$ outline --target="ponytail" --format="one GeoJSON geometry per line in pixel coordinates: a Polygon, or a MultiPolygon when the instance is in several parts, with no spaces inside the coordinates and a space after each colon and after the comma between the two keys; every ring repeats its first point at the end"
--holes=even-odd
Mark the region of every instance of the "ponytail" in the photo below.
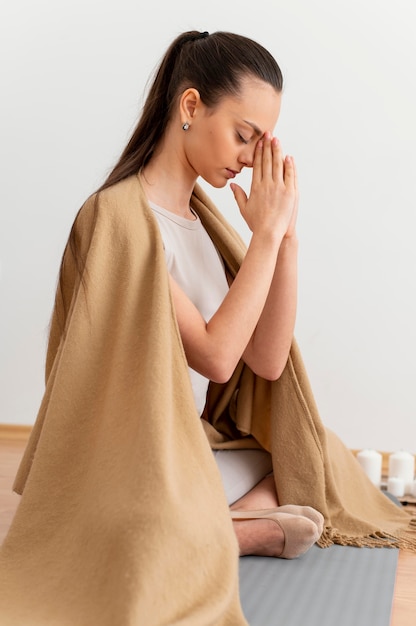
{"type": "Polygon", "coordinates": [[[157,70],[137,125],[128,143],[116,164],[99,190],[102,190],[136,173],[148,163],[162,137],[171,118],[179,93],[190,86],[198,90],[204,105],[214,107],[224,95],[238,95],[242,78],[249,74],[272,85],[280,93],[283,81],[279,66],[270,53],[258,43],[246,37],[227,32],[217,32],[210,35],[208,32],[188,31],[178,36],[172,43],[166,52],[157,70]]]}

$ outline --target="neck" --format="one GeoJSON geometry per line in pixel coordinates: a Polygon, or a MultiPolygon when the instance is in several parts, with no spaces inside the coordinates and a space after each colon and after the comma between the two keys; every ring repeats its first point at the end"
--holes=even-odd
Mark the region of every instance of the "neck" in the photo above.
{"type": "Polygon", "coordinates": [[[150,162],[143,168],[141,178],[144,190],[149,200],[169,211],[173,212],[177,215],[190,219],[194,219],[194,216],[190,210],[190,200],[196,180],[194,172],[189,172],[189,167],[184,166],[180,153],[168,149],[169,142],[165,141],[164,144],[152,158],[150,162]]]}

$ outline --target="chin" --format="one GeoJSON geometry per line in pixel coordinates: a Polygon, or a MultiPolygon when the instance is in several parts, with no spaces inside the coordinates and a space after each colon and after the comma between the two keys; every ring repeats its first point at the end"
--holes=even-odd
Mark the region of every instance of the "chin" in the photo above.
{"type": "Polygon", "coordinates": [[[213,187],[218,189],[223,188],[226,186],[229,181],[229,179],[228,179],[223,176],[219,176],[214,179],[215,178],[209,177],[209,178],[202,175],[199,176],[206,182],[213,187]]]}

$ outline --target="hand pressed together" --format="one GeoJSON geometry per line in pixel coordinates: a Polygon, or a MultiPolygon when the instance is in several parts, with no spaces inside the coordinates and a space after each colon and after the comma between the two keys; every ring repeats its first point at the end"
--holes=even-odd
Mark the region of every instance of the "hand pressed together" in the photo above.
{"type": "Polygon", "coordinates": [[[230,185],[241,213],[251,231],[262,236],[290,237],[294,235],[297,215],[298,194],[296,168],[293,158],[289,156],[283,157],[280,142],[276,137],[272,137],[270,132],[266,132],[256,145],[253,164],[253,171],[251,187],[249,197],[240,186],[234,183],[230,185]]]}

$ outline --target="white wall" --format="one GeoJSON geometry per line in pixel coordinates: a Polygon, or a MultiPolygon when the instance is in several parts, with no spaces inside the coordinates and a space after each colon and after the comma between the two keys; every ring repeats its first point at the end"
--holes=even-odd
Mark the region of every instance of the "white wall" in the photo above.
{"type": "MultiPolygon", "coordinates": [[[[258,0],[252,5],[214,0],[197,5],[180,0],[167,4],[120,0],[23,0],[5,3],[0,8],[1,110],[0,260],[1,264],[0,423],[32,424],[43,392],[43,369],[48,325],[60,259],[73,217],[85,197],[99,185],[121,151],[135,122],[147,79],[172,38],[184,29],[231,30],[258,39],[277,57],[286,78],[283,108],[277,131],[285,149],[297,158],[301,188],[299,312],[296,331],[324,422],[338,433],[349,447],[416,450],[415,329],[416,248],[414,244],[416,182],[416,45],[414,35],[416,12],[414,0],[351,0],[343,2],[332,0],[258,0]]],[[[233,224],[247,237],[228,188],[211,194],[233,224]]]]}

